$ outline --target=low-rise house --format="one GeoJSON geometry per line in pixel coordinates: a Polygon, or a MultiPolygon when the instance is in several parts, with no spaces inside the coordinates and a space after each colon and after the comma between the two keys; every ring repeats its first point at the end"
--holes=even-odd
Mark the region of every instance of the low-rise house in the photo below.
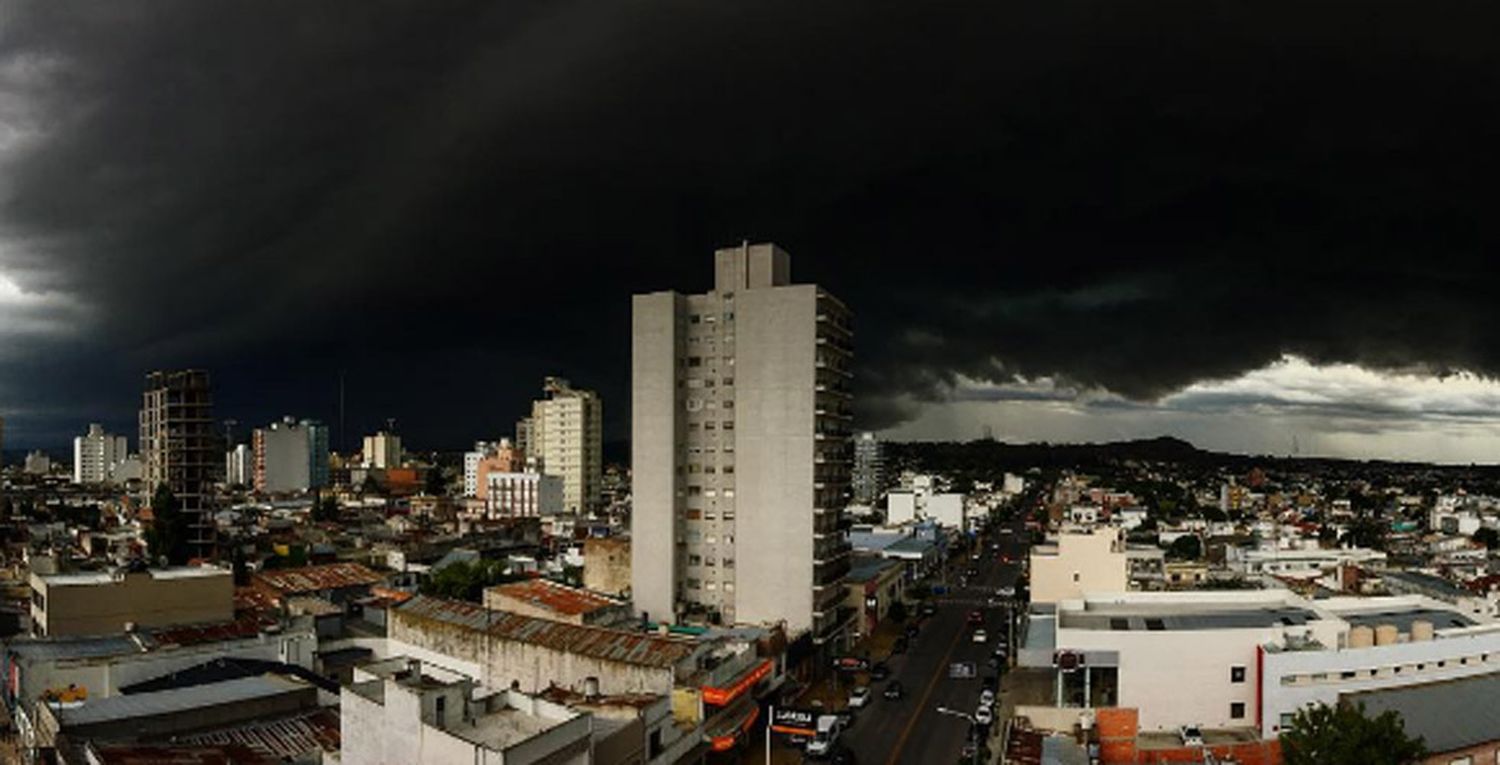
{"type": "Polygon", "coordinates": [[[142,566],[112,571],[31,575],[33,633],[39,636],[91,635],[117,633],[133,627],[166,627],[176,625],[230,621],[233,617],[233,584],[231,572],[214,567],[198,566],[151,569],[142,566]]]}

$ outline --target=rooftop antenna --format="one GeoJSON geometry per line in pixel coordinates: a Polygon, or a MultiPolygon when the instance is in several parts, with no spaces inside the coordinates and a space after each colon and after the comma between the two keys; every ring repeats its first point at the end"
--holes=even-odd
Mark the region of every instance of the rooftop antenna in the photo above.
{"type": "Polygon", "coordinates": [[[227,419],[223,421],[225,436],[225,443],[226,449],[232,447],[234,444],[232,433],[235,426],[239,424],[237,420],[233,419],[227,419]]]}
{"type": "Polygon", "coordinates": [[[389,433],[394,433],[394,425],[396,421],[396,418],[388,417],[386,420],[387,427],[386,432],[389,433]]]}
{"type": "Polygon", "coordinates": [[[339,417],[338,432],[339,452],[347,452],[346,420],[345,397],[345,370],[341,369],[339,372],[339,417]]]}

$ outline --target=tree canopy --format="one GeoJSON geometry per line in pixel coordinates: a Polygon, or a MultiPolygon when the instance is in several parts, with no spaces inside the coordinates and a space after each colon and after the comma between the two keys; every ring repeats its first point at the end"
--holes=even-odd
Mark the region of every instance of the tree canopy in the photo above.
{"type": "Polygon", "coordinates": [[[1363,704],[1344,704],[1335,706],[1319,705],[1300,709],[1280,736],[1285,765],[1405,765],[1419,760],[1427,753],[1422,739],[1407,736],[1402,719],[1392,710],[1373,717],[1367,715],[1363,704]]]}

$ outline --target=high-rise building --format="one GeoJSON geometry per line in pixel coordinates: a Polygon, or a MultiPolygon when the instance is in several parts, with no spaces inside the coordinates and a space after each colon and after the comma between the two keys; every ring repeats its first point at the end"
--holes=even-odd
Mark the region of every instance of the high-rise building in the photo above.
{"type": "Polygon", "coordinates": [[[226,471],[225,483],[231,486],[238,486],[251,487],[254,482],[254,453],[250,446],[245,444],[239,444],[226,453],[226,471]]]}
{"type": "Polygon", "coordinates": [[[874,433],[866,432],[861,434],[854,444],[854,462],[852,482],[853,488],[853,498],[856,503],[868,505],[873,504],[880,499],[884,481],[883,444],[874,433]]]}
{"type": "Polygon", "coordinates": [[[516,446],[524,455],[535,457],[534,446],[535,436],[533,419],[528,416],[517,421],[516,428],[516,446]]]}
{"type": "Polygon", "coordinates": [[[596,392],[572,388],[568,380],[556,377],[547,377],[544,382],[545,399],[534,401],[530,427],[531,444],[526,455],[536,457],[544,474],[563,478],[563,500],[565,511],[574,513],[590,511],[598,507],[602,477],[602,403],[596,392]]]}
{"type": "Polygon", "coordinates": [[[252,441],[254,456],[254,486],[258,493],[280,493],[305,491],[326,485],[328,468],[327,429],[316,421],[306,420],[299,422],[291,417],[286,417],[280,422],[254,431],[252,441]]]}
{"type": "Polygon", "coordinates": [[[363,443],[363,466],[367,468],[387,469],[401,467],[403,455],[400,437],[385,431],[379,431],[376,435],[365,436],[363,443]]]}
{"type": "Polygon", "coordinates": [[[0,417],[0,470],[3,470],[5,462],[4,457],[4,433],[5,421],[3,417],[0,417]]]}
{"type": "Polygon", "coordinates": [[[793,634],[811,632],[815,643],[835,642],[854,613],[840,607],[845,595],[841,580],[851,566],[841,521],[849,490],[850,365],[853,353],[849,311],[840,300],[813,284],[791,284],[789,254],[772,244],[744,245],[715,252],[715,287],[710,293],[686,295],[669,291],[633,297],[632,432],[632,594],[638,610],[659,621],[697,616],[739,623],[785,622],[793,634]]]}
{"type": "Polygon", "coordinates": [[[147,376],[140,419],[140,446],[143,458],[145,499],[149,502],[158,486],[165,484],[171,488],[180,511],[189,516],[189,539],[194,556],[211,557],[215,548],[214,525],[210,510],[210,492],[221,468],[219,438],[214,428],[210,375],[204,370],[154,371],[147,376]]]}
{"type": "Polygon", "coordinates": [[[101,484],[115,482],[115,467],[128,457],[128,439],[124,436],[106,433],[101,424],[90,424],[87,434],[74,438],[74,467],[73,484],[101,484]]]}

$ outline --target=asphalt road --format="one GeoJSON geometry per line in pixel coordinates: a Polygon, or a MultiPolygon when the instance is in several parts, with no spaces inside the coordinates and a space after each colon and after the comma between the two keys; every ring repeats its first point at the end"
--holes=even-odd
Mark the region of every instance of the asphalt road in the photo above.
{"type": "Polygon", "coordinates": [[[1015,531],[988,539],[981,560],[976,563],[965,556],[948,570],[951,584],[971,566],[979,569],[979,576],[965,587],[950,587],[948,593],[929,600],[936,605],[936,614],[924,620],[907,653],[890,659],[892,674],[906,689],[905,699],[887,702],[879,693],[891,680],[876,684],[870,706],[858,712],[842,742],[853,750],[859,765],[958,764],[970,725],[966,719],[938,712],[940,706],[972,715],[978,706],[983,677],[994,672],[986,665],[999,637],[1006,633],[1006,608],[986,605],[1000,586],[1014,586],[1028,548],[1022,519],[1004,522],[1015,531]],[[972,631],[966,623],[968,613],[976,608],[983,612],[990,641],[980,644],[972,642],[972,631]],[[978,675],[972,679],[949,679],[949,666],[955,662],[973,662],[978,675]],[[1000,554],[991,551],[988,542],[1000,542],[1000,554]],[[1002,555],[1010,555],[1011,563],[1002,562],[1002,555]]]}

